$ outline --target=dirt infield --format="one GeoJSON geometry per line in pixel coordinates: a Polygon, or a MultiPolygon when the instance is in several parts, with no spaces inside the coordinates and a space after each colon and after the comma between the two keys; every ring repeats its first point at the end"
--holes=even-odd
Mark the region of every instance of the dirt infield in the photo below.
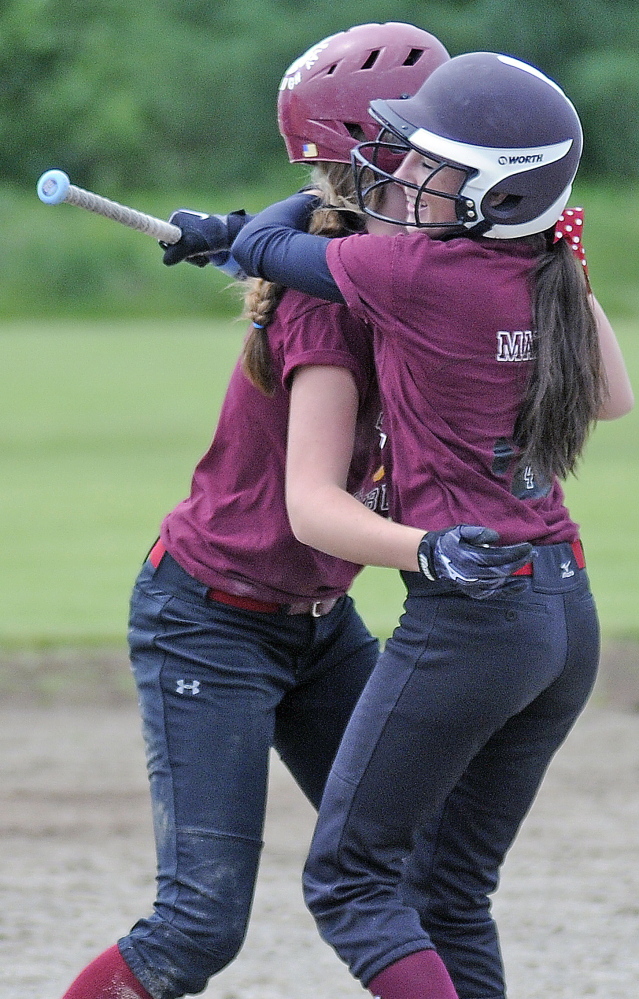
{"type": "MultiPolygon", "coordinates": [[[[142,744],[129,680],[120,658],[96,653],[0,659],[0,772],[0,999],[59,999],[69,981],[93,955],[112,943],[152,904],[154,863],[142,744]]],[[[509,999],[629,999],[639,994],[639,658],[631,645],[607,648],[600,681],[588,708],[557,757],[506,864],[495,904],[510,983],[509,999]]],[[[366,995],[319,937],[301,899],[299,875],[312,826],[313,813],[274,757],[264,854],[249,936],[240,957],[208,987],[204,995],[224,999],[349,999],[366,995]]]]}

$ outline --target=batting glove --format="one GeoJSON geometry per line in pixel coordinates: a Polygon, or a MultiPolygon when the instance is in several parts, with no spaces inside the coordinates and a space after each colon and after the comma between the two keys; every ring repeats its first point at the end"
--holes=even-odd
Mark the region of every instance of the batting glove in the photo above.
{"type": "Polygon", "coordinates": [[[237,211],[224,215],[212,215],[184,209],[172,213],[168,221],[179,227],[183,234],[176,244],[159,243],[164,250],[163,263],[170,267],[184,260],[201,267],[210,263],[210,256],[230,249],[234,239],[241,229],[252,218],[243,210],[237,211]]]}
{"type": "Polygon", "coordinates": [[[483,599],[507,588],[511,592],[519,592],[523,587],[522,581],[511,575],[530,561],[532,546],[526,542],[510,546],[495,546],[499,536],[494,530],[478,526],[459,525],[448,529],[429,532],[425,534],[418,548],[418,562],[420,570],[430,581],[451,581],[467,596],[477,599],[483,599]]]}

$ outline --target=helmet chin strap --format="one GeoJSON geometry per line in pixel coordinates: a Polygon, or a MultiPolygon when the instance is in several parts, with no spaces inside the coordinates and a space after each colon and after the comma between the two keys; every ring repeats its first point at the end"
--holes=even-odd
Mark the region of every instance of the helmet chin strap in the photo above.
{"type": "Polygon", "coordinates": [[[471,228],[465,229],[463,234],[471,238],[478,238],[487,234],[493,228],[493,223],[486,219],[485,218],[471,228]]]}
{"type": "Polygon", "coordinates": [[[438,241],[443,242],[460,238],[468,238],[473,239],[482,237],[488,232],[492,224],[484,220],[471,229],[464,228],[463,226],[455,227],[451,226],[451,230],[437,237],[438,241]]]}

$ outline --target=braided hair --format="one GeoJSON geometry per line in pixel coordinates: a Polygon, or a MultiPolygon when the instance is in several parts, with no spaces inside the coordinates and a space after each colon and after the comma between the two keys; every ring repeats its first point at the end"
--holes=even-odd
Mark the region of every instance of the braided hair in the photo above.
{"type": "MultiPolygon", "coordinates": [[[[242,355],[242,370],[248,379],[267,396],[274,396],[276,385],[268,336],[268,329],[285,289],[282,285],[258,278],[247,280],[244,298],[243,316],[251,323],[245,339],[242,355]]],[[[364,230],[366,217],[357,204],[350,164],[320,161],[314,166],[311,176],[312,187],[321,192],[323,204],[314,211],[309,228],[309,232],[330,237],[342,237],[364,230]]]]}

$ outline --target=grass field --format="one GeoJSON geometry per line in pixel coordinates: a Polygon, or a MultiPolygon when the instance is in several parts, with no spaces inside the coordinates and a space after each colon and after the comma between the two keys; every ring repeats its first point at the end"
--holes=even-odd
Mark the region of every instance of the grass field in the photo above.
{"type": "MultiPolygon", "coordinates": [[[[0,484],[0,547],[2,551],[0,649],[124,643],[129,592],[139,564],[156,536],[161,519],[188,492],[192,468],[210,441],[224,387],[241,344],[243,323],[185,322],[7,324],[1,333],[0,418],[3,441],[3,466],[0,484]]],[[[639,593],[639,536],[635,502],[639,489],[639,415],[635,412],[621,421],[597,427],[579,478],[566,486],[573,514],[581,525],[604,631],[609,637],[638,637],[637,600],[639,593]]],[[[367,569],[357,581],[353,592],[371,628],[381,636],[388,635],[398,617],[403,589],[395,571],[367,569]]],[[[634,328],[627,324],[618,328],[632,373],[639,374],[639,346],[634,328]]]]}

